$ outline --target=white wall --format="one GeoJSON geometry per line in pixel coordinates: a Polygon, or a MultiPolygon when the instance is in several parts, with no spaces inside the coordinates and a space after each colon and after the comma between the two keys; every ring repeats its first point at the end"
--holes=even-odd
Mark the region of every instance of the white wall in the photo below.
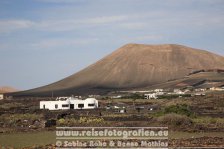
{"type": "MultiPolygon", "coordinates": [[[[98,101],[94,98],[88,98],[84,100],[80,100],[74,99],[69,98],[68,100],[64,101],[40,101],[40,109],[58,110],[69,109],[70,109],[71,106],[74,105],[74,109],[93,109],[98,107],[98,101]],[[68,105],[67,107],[63,107],[63,105],[68,105]],[[55,105],[57,105],[57,109],[56,107],[55,105]]],[[[73,109],[72,107],[71,109],[73,109]]]]}
{"type": "Polygon", "coordinates": [[[84,107],[82,109],[89,109],[93,109],[98,107],[98,101],[96,99],[92,98],[88,98],[85,100],[70,100],[70,104],[74,104],[74,109],[81,109],[80,106],[79,108],[79,104],[84,104],[84,107]],[[90,106],[88,105],[92,105],[91,104],[95,106],[90,106]]]}
{"type": "Polygon", "coordinates": [[[0,100],[4,99],[4,98],[3,94],[0,94],[0,100]]]}
{"type": "Polygon", "coordinates": [[[66,101],[40,101],[40,109],[44,109],[55,110],[65,109],[69,109],[69,107],[62,107],[62,105],[66,105],[70,104],[66,101]],[[57,108],[54,106],[57,105],[57,108]],[[45,109],[44,107],[45,105],[45,109]]]}
{"type": "Polygon", "coordinates": [[[158,98],[156,93],[151,93],[153,94],[145,94],[145,98],[148,99],[157,99],[158,98]]]}

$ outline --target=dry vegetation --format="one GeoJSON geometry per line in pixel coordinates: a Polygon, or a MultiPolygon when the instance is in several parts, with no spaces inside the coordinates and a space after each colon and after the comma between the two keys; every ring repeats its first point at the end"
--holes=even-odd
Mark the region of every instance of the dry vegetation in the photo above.
{"type": "MultiPolygon", "coordinates": [[[[33,100],[27,101],[29,100],[10,100],[0,101],[0,132],[4,134],[11,132],[12,134],[16,132],[33,132],[55,130],[55,125],[51,125],[50,127],[46,127],[47,120],[56,120],[56,126],[94,126],[98,127],[105,126],[118,126],[122,127],[127,126],[127,127],[138,126],[169,126],[169,131],[188,132],[188,133],[211,132],[224,133],[224,99],[222,94],[213,94],[205,97],[192,97],[188,98],[166,99],[151,100],[139,99],[135,100],[131,99],[114,99],[109,101],[107,100],[100,100],[101,109],[91,110],[54,111],[54,112],[46,110],[39,110],[38,105],[39,101],[33,100]],[[111,110],[107,110],[103,107],[111,102],[116,103],[124,103],[131,106],[146,106],[157,105],[158,109],[151,111],[147,109],[143,109],[139,111],[134,108],[127,109],[127,113],[118,113],[111,110]]],[[[170,140],[172,146],[184,144],[188,142],[192,142],[192,139],[178,140],[170,140]]],[[[210,138],[202,138],[202,139],[214,141],[213,136],[210,138]]],[[[217,137],[217,141],[223,139],[217,137]]],[[[198,140],[199,142],[203,142],[205,145],[205,142],[198,140]]],[[[218,142],[213,143],[218,145],[218,142]]]]}

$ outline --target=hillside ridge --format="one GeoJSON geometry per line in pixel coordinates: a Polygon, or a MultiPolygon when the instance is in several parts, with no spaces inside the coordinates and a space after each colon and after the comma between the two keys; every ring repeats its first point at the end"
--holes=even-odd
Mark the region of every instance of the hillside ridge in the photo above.
{"type": "Polygon", "coordinates": [[[51,95],[53,91],[59,95],[84,94],[99,94],[113,90],[119,90],[135,88],[139,88],[166,82],[175,79],[179,79],[196,71],[203,70],[224,69],[224,57],[204,50],[197,49],[175,44],[147,45],[141,44],[129,43],[119,48],[110,54],[91,65],[72,75],[66,78],[45,86],[22,92],[17,93],[14,95],[51,95]]]}

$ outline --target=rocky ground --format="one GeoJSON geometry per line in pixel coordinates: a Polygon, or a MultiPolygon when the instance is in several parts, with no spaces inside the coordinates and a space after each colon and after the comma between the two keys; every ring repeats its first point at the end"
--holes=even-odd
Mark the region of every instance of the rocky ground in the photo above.
{"type": "MultiPolygon", "coordinates": [[[[173,139],[169,140],[169,148],[173,148],[186,147],[192,148],[194,147],[201,148],[199,147],[213,148],[215,147],[220,148],[224,147],[224,138],[214,137],[202,137],[200,138],[181,139],[173,139]]],[[[49,145],[41,146],[34,146],[22,148],[25,149],[55,149],[56,147],[56,145],[54,144],[47,144],[49,145]]]]}
{"type": "MultiPolygon", "coordinates": [[[[131,127],[136,126],[140,127],[151,126],[168,126],[170,131],[195,132],[223,132],[224,135],[224,98],[223,94],[216,94],[212,95],[209,95],[205,97],[195,97],[167,100],[167,99],[144,101],[146,100],[137,100],[123,99],[111,101],[110,102],[117,103],[130,106],[127,109],[126,113],[120,113],[113,109],[107,110],[104,108],[109,102],[104,100],[100,101],[101,108],[93,110],[79,110],[57,111],[39,110],[39,101],[44,99],[38,98],[32,99],[4,100],[0,101],[0,135],[5,134],[19,132],[25,132],[54,131],[56,126],[94,126],[98,127],[103,126],[110,126],[131,127]],[[148,107],[156,107],[153,111],[149,111],[148,107]],[[145,108],[140,110],[132,107],[141,107],[144,106],[145,108]]],[[[205,137],[194,138],[172,139],[169,140],[169,147],[220,147],[220,146],[224,147],[224,137],[210,136],[203,136],[205,137]]],[[[31,146],[26,148],[55,148],[56,145],[50,144],[45,146],[31,146]]]]}

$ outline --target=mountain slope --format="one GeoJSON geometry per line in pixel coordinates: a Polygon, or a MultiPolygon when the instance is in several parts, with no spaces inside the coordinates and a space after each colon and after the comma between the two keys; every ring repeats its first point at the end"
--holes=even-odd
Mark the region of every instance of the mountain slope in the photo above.
{"type": "Polygon", "coordinates": [[[55,95],[62,95],[81,94],[85,93],[88,94],[92,94],[103,93],[104,91],[126,89],[132,88],[136,88],[153,85],[165,82],[169,80],[181,78],[195,71],[203,69],[205,70],[210,69],[224,69],[224,57],[202,50],[194,49],[186,46],[170,44],[158,45],[127,44],[112,53],[104,58],[84,69],[79,72],[59,81],[49,85],[34,89],[26,91],[16,93],[13,95],[22,96],[35,96],[33,95],[42,96],[50,96],[53,91],[55,95]]]}
{"type": "Polygon", "coordinates": [[[201,72],[193,74],[183,77],[184,78],[168,81],[164,83],[157,84],[149,86],[150,87],[139,88],[139,90],[148,90],[160,88],[165,89],[178,89],[176,88],[182,89],[190,87],[197,88],[204,88],[219,87],[224,85],[224,72],[201,72]]]}
{"type": "Polygon", "coordinates": [[[0,93],[7,93],[14,92],[18,91],[18,90],[12,87],[6,86],[1,86],[0,89],[0,93]]]}

